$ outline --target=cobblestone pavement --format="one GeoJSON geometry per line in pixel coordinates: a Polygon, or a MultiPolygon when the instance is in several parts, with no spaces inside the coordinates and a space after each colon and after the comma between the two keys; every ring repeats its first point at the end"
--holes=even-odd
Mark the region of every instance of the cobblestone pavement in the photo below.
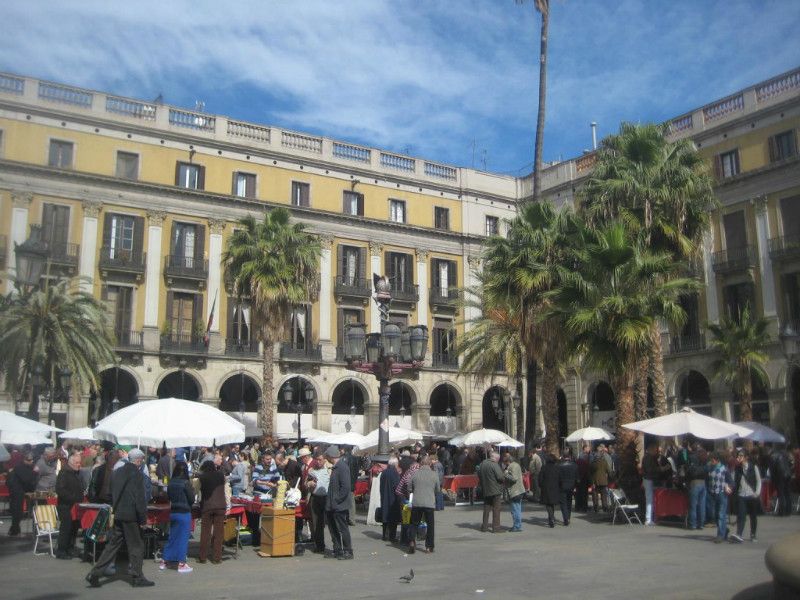
{"type": "MultiPolygon", "coordinates": [[[[450,507],[436,514],[436,553],[407,555],[404,549],[382,542],[379,528],[365,525],[363,513],[352,530],[355,561],[329,560],[315,554],[284,558],[261,558],[248,546],[235,561],[228,549],[221,565],[191,563],[194,573],[160,572],[152,560],[145,562],[145,573],[157,586],[141,591],[130,587],[125,579],[110,580],[99,589],[89,589],[84,579],[89,567],[78,560],[66,561],[32,555],[32,537],[8,538],[9,517],[4,515],[0,529],[0,572],[2,576],[2,597],[11,600],[109,598],[219,599],[280,598],[468,598],[491,599],[520,598],[709,599],[734,598],[738,600],[770,597],[770,577],[763,561],[768,545],[785,535],[800,531],[800,517],[760,517],[757,543],[713,545],[714,529],[687,532],[679,522],[652,527],[613,525],[603,516],[574,514],[570,527],[547,528],[542,507],[525,503],[523,533],[480,533],[481,507],[450,507]],[[398,580],[413,568],[416,576],[410,584],[398,580]]],[[[190,546],[190,557],[197,557],[198,530],[190,546]]],[[[510,516],[504,506],[503,525],[510,525],[510,516]]]]}

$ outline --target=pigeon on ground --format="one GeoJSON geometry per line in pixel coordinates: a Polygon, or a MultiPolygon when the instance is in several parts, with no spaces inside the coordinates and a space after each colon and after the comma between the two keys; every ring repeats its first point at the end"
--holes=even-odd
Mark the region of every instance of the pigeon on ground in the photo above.
{"type": "Polygon", "coordinates": [[[408,575],[404,575],[399,578],[399,580],[404,582],[406,583],[410,583],[414,578],[414,574],[413,567],[410,571],[408,575]]]}

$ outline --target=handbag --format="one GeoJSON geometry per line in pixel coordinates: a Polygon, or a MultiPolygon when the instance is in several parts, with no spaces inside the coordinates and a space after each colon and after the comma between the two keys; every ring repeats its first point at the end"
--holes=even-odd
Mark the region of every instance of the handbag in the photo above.
{"type": "Polygon", "coordinates": [[[378,523],[382,523],[383,521],[382,508],[380,507],[376,507],[374,513],[374,520],[378,523]]]}
{"type": "Polygon", "coordinates": [[[290,489],[286,492],[285,503],[288,506],[293,507],[299,505],[302,495],[301,491],[299,489],[300,478],[298,477],[297,483],[294,487],[290,489]]]}

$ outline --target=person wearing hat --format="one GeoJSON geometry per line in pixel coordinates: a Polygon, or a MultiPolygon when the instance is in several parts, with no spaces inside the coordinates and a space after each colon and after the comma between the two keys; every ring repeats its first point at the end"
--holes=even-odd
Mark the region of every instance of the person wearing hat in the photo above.
{"type": "Polygon", "coordinates": [[[140,528],[146,521],[146,504],[144,490],[141,480],[141,469],[145,456],[141,450],[134,448],[127,453],[127,460],[113,472],[111,481],[112,499],[112,509],[114,513],[114,527],[110,534],[106,547],[98,560],[85,578],[93,588],[100,587],[100,577],[109,565],[113,564],[119,551],[124,543],[127,549],[129,560],[129,568],[133,575],[131,582],[132,587],[148,587],[156,584],[145,578],[142,570],[144,549],[140,528]]]}
{"type": "Polygon", "coordinates": [[[35,490],[37,481],[37,473],[34,464],[34,459],[32,454],[29,452],[22,455],[22,461],[14,466],[7,479],[7,485],[9,489],[9,498],[10,510],[12,517],[11,526],[8,532],[9,536],[20,536],[20,523],[24,513],[23,509],[25,494],[35,490]]]}
{"type": "Polygon", "coordinates": [[[333,464],[326,500],[326,510],[329,532],[331,536],[333,548],[332,553],[325,556],[342,560],[353,559],[353,551],[348,524],[351,490],[351,479],[349,465],[341,460],[339,447],[331,444],[325,452],[325,456],[329,462],[333,464]]]}

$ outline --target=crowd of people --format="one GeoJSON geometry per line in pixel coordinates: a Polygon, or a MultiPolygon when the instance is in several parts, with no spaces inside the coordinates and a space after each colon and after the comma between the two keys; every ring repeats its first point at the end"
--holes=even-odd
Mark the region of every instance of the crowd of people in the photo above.
{"type": "MultiPolygon", "coordinates": [[[[193,512],[199,512],[201,527],[197,563],[221,563],[225,518],[234,497],[268,502],[275,497],[282,479],[291,503],[296,505],[295,542],[308,542],[311,551],[332,559],[349,560],[355,556],[349,528],[355,524],[355,486],[360,476],[377,478],[380,501],[373,518],[382,525],[382,539],[416,553],[418,542],[425,542],[420,551],[434,553],[436,537],[435,513],[444,508],[443,477],[454,474],[478,475],[478,495],[483,503],[482,532],[523,531],[523,503],[527,500],[543,504],[549,528],[556,525],[555,507],[559,506],[562,525],[569,526],[573,512],[611,511],[608,488],[618,485],[619,459],[613,444],[584,444],[576,456],[568,446],[557,456],[536,445],[519,458],[487,447],[455,449],[435,442],[392,452],[387,463],[373,463],[368,456],[357,456],[350,447],[292,445],[268,439],[242,446],[237,444],[219,448],[144,449],[99,443],[43,449],[37,456],[29,447],[15,448],[5,466],[12,518],[8,536],[19,536],[25,496],[34,492],[55,495],[60,523],[56,558],[69,559],[79,555],[74,546],[79,525],[72,507],[85,501],[113,507],[113,522],[106,546],[87,577],[91,586],[100,586],[100,578],[113,573],[116,555],[123,545],[127,547],[132,586],[154,585],[142,572],[144,552],[141,529],[146,522],[148,503],[154,499],[170,505],[169,533],[158,568],[192,573],[187,559],[193,512]],[[511,527],[501,528],[502,501],[509,507],[511,527]]],[[[748,519],[750,539],[756,541],[761,492],[766,476],[776,490],[779,515],[791,514],[791,481],[800,479],[800,452],[759,446],[726,453],[710,452],[699,442],[686,439],[681,447],[649,444],[640,463],[645,524],[654,525],[654,490],[661,486],[685,488],[688,499],[688,526],[700,530],[709,522],[716,526],[715,542],[741,542],[748,519]],[[735,534],[728,531],[728,515],[731,509],[738,515],[735,534]]]]}

